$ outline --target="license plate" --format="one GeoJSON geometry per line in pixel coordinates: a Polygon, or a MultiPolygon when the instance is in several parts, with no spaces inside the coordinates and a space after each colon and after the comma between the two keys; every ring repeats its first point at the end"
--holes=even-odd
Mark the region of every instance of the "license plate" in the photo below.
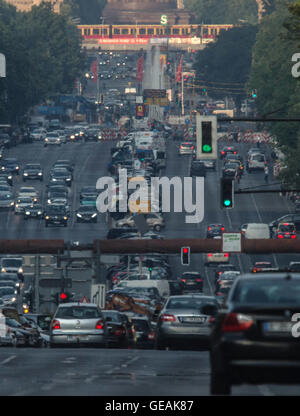
{"type": "Polygon", "coordinates": [[[264,333],[269,334],[274,334],[278,333],[291,334],[292,328],[294,324],[295,323],[289,322],[265,322],[264,321],[263,326],[264,333]]]}
{"type": "Polygon", "coordinates": [[[195,283],[196,282],[191,282],[193,281],[189,282],[188,280],[187,285],[194,285],[195,283]]]}
{"type": "Polygon", "coordinates": [[[206,320],[206,318],[204,317],[181,317],[181,321],[185,323],[204,323],[206,320]]]}

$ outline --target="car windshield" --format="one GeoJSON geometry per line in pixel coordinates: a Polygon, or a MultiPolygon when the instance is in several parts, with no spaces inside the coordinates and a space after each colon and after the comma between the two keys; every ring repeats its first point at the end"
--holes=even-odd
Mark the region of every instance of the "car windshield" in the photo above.
{"type": "Polygon", "coordinates": [[[136,319],[132,319],[132,322],[134,326],[136,331],[145,332],[150,330],[150,326],[148,321],[141,319],[140,320],[136,319]]]}
{"type": "Polygon", "coordinates": [[[300,279],[272,279],[271,276],[267,279],[256,279],[252,281],[247,280],[239,281],[234,290],[232,297],[233,302],[245,304],[252,303],[261,303],[265,305],[273,305],[288,304],[294,307],[300,307],[300,279]]]}
{"type": "Polygon", "coordinates": [[[58,308],[58,310],[55,315],[55,318],[72,319],[87,319],[100,318],[101,316],[100,312],[99,311],[96,307],[88,307],[74,306],[72,307],[62,306],[58,308]]]}
{"type": "Polygon", "coordinates": [[[23,260],[21,259],[2,259],[2,266],[5,267],[13,267],[18,268],[22,266],[23,260]]]}
{"type": "Polygon", "coordinates": [[[15,289],[11,287],[1,287],[0,290],[0,297],[7,295],[11,295],[15,294],[15,289]]]}
{"type": "Polygon", "coordinates": [[[284,232],[295,232],[295,226],[292,224],[280,224],[279,227],[279,231],[284,232]]]}
{"type": "Polygon", "coordinates": [[[165,308],[166,309],[184,310],[185,309],[196,309],[200,312],[204,310],[207,305],[215,306],[217,308],[216,302],[213,300],[209,300],[204,297],[202,298],[188,297],[185,296],[181,298],[173,298],[169,299],[165,308]]]}
{"type": "Polygon", "coordinates": [[[29,164],[25,166],[25,169],[41,169],[40,165],[34,164],[29,164]]]}
{"type": "Polygon", "coordinates": [[[97,212],[95,208],[94,207],[90,207],[82,206],[84,207],[80,207],[78,211],[82,213],[92,213],[97,212]]]}
{"type": "Polygon", "coordinates": [[[108,320],[112,322],[119,323],[120,323],[120,320],[119,315],[115,314],[117,313],[112,313],[104,311],[102,311],[103,317],[104,315],[104,317],[106,321],[108,317],[109,318],[108,320]]]}

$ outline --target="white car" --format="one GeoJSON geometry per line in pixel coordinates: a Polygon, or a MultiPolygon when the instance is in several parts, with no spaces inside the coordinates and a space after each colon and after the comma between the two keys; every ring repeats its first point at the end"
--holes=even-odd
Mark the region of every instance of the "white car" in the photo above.
{"type": "Polygon", "coordinates": [[[31,197],[18,197],[16,200],[15,205],[15,209],[14,207],[15,214],[19,214],[24,212],[26,208],[31,206],[33,203],[33,201],[31,197]]]}
{"type": "Polygon", "coordinates": [[[24,197],[29,197],[31,198],[33,202],[37,202],[39,197],[38,193],[34,187],[27,187],[25,186],[20,188],[18,193],[17,198],[24,197]]]}
{"type": "Polygon", "coordinates": [[[41,141],[45,139],[47,133],[46,129],[42,128],[40,128],[32,131],[30,135],[31,135],[31,138],[35,141],[41,141]]]}
{"type": "Polygon", "coordinates": [[[205,255],[205,264],[206,266],[210,266],[212,264],[220,264],[229,263],[229,253],[208,253],[206,254],[205,255]]]}
{"type": "Polygon", "coordinates": [[[46,147],[49,145],[59,145],[59,147],[62,143],[60,135],[56,132],[48,132],[44,140],[44,146],[46,147]]]}
{"type": "Polygon", "coordinates": [[[265,166],[267,163],[265,155],[261,153],[251,153],[249,157],[248,164],[248,172],[250,173],[255,170],[264,170],[265,166]]]}

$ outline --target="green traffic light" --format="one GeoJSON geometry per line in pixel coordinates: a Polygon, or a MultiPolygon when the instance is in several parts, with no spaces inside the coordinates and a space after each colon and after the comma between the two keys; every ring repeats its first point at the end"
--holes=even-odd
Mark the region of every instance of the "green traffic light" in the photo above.
{"type": "Polygon", "coordinates": [[[224,202],[224,206],[228,207],[229,206],[231,205],[231,201],[229,200],[224,200],[223,204],[224,202]]]}
{"type": "Polygon", "coordinates": [[[204,145],[203,145],[202,149],[204,153],[210,153],[212,151],[212,147],[210,145],[206,144],[204,145]]]}

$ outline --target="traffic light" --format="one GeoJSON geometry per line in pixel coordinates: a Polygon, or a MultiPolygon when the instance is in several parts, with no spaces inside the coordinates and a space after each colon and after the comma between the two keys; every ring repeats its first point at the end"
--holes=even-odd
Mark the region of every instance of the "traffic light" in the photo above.
{"type": "Polygon", "coordinates": [[[198,114],[196,119],[197,123],[196,122],[197,134],[197,159],[217,159],[217,120],[216,116],[205,116],[198,114]]]}
{"type": "Polygon", "coordinates": [[[65,303],[69,302],[71,297],[70,293],[63,291],[59,293],[59,303],[65,303]]]}
{"type": "Polygon", "coordinates": [[[190,264],[190,247],[181,247],[181,264],[189,266],[190,264]]]}
{"type": "Polygon", "coordinates": [[[229,178],[221,178],[220,183],[220,200],[221,208],[232,208],[234,207],[234,203],[233,180],[229,178]]]}
{"type": "Polygon", "coordinates": [[[252,98],[257,98],[257,93],[256,89],[252,89],[252,98]]]}

